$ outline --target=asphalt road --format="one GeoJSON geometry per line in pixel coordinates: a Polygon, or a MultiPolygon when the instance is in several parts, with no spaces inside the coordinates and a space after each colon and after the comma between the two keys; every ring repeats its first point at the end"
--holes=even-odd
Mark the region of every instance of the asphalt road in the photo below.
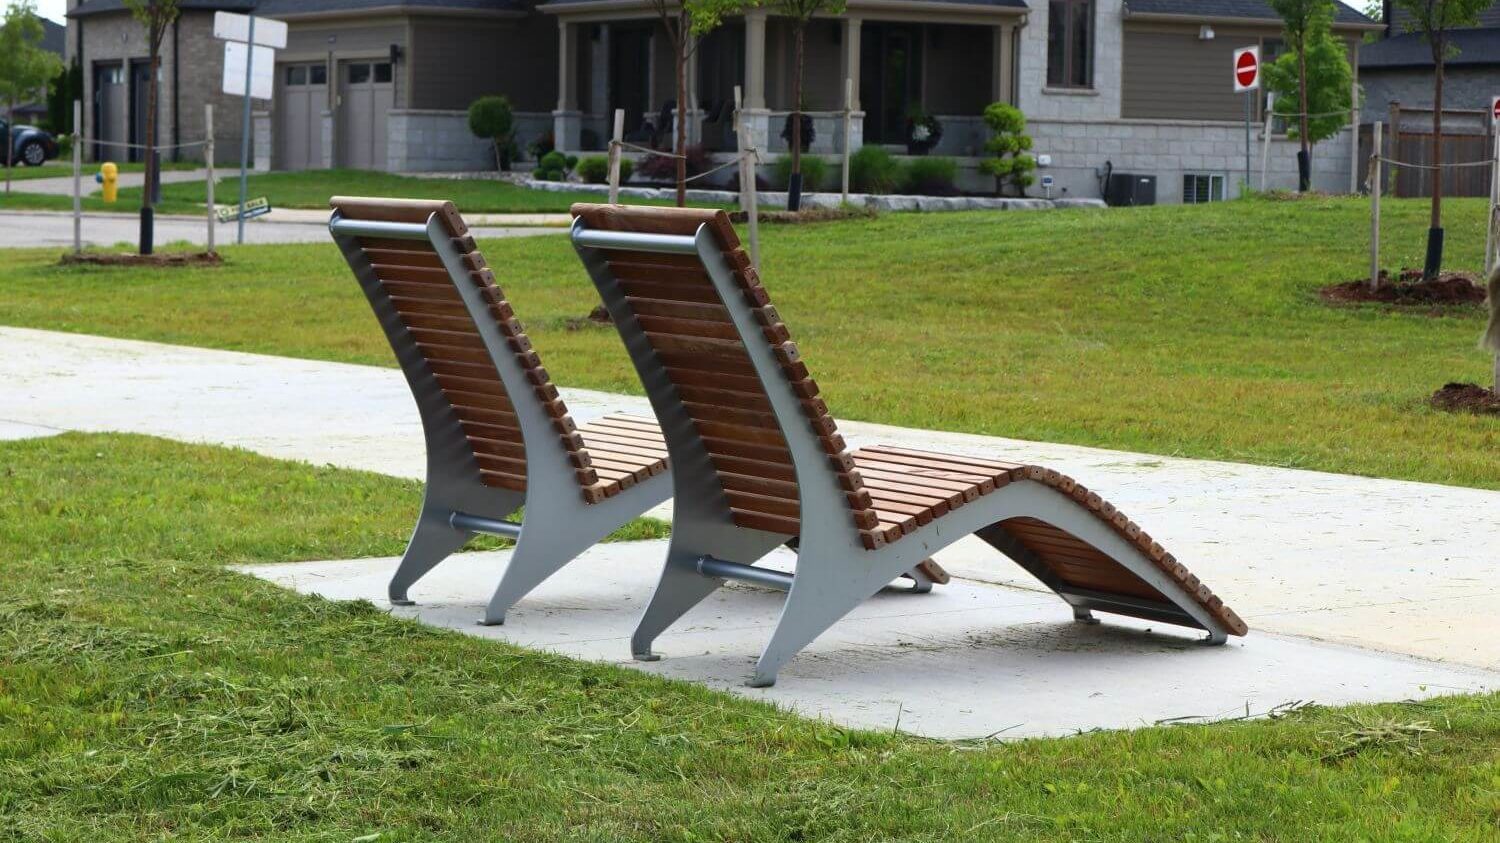
{"type": "MultiPolygon", "coordinates": [[[[71,247],[73,241],[72,214],[56,212],[0,212],[0,248],[53,247],[71,247]]],[[[292,243],[331,243],[326,222],[301,221],[289,222],[252,221],[246,225],[246,242],[253,244],[292,243]]],[[[82,236],[86,246],[108,246],[120,243],[135,243],[138,235],[138,217],[126,214],[84,214],[82,236]]],[[[207,244],[206,219],[173,216],[156,219],[155,243],[159,246],[184,241],[201,246],[207,244]]],[[[559,227],[478,227],[471,230],[474,236],[482,238],[558,235],[566,233],[568,229],[559,227]]],[[[235,224],[219,224],[216,231],[216,245],[234,244],[236,233],[235,224]]]]}

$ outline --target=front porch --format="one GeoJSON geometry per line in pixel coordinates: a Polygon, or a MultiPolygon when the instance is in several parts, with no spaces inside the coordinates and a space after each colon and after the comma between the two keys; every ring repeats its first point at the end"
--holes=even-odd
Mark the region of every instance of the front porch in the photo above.
{"type": "MultiPolygon", "coordinates": [[[[625,111],[624,136],[629,143],[669,151],[675,146],[675,120],[686,118],[688,143],[712,154],[736,149],[734,89],[741,86],[746,123],[755,145],[773,158],[790,150],[783,133],[793,105],[794,37],[793,22],[758,9],[731,19],[699,40],[686,68],[689,109],[681,115],[676,102],[674,57],[670,39],[651,6],[637,0],[552,4],[542,8],[557,15],[559,27],[558,102],[553,118],[556,147],[573,153],[607,150],[615,108],[625,111]]],[[[1017,35],[1025,8],[990,5],[960,12],[893,12],[864,7],[856,0],[844,16],[813,19],[806,30],[802,109],[813,114],[812,154],[842,154],[846,79],[852,80],[850,149],[881,143],[900,153],[906,151],[909,115],[919,112],[936,116],[945,130],[933,154],[978,156],[988,135],[979,115],[993,101],[1014,102],[1017,35]]]]}

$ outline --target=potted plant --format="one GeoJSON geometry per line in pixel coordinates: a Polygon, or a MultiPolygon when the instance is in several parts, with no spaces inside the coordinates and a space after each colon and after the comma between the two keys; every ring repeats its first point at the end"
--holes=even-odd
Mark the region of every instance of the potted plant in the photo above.
{"type": "Polygon", "coordinates": [[[943,132],[942,124],[934,116],[926,114],[918,106],[908,117],[906,131],[908,155],[925,155],[940,142],[943,132]]]}

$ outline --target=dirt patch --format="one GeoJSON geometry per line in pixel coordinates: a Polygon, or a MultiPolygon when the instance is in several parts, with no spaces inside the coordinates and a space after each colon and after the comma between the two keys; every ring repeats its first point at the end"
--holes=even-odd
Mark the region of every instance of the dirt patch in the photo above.
{"type": "Polygon", "coordinates": [[[1436,409],[1451,412],[1466,412],[1487,415],[1500,415],[1500,396],[1491,390],[1472,383],[1449,383],[1431,395],[1430,404],[1436,409]]]}
{"type": "Polygon", "coordinates": [[[185,267],[220,266],[223,262],[217,252],[161,253],[149,255],[142,255],[130,253],[93,253],[85,252],[80,254],[65,254],[60,261],[61,265],[88,265],[130,267],[185,267]]]}
{"type": "MultiPolygon", "coordinates": [[[[855,219],[869,219],[878,216],[874,208],[839,207],[841,208],[810,208],[794,212],[788,211],[758,211],[759,222],[773,224],[802,224],[855,219]]],[[[742,210],[728,212],[732,222],[743,224],[748,221],[748,213],[742,210]]]]}
{"type": "Polygon", "coordinates": [[[570,318],[565,321],[564,326],[567,331],[576,331],[612,325],[612,318],[604,305],[598,305],[585,318],[570,318]]]}
{"type": "Polygon", "coordinates": [[[1370,290],[1367,278],[1325,286],[1319,293],[1327,301],[1334,303],[1352,303],[1371,302],[1402,306],[1482,305],[1486,299],[1486,294],[1477,277],[1469,273],[1447,272],[1430,281],[1423,280],[1421,270],[1405,269],[1394,280],[1382,269],[1380,287],[1370,290]]]}

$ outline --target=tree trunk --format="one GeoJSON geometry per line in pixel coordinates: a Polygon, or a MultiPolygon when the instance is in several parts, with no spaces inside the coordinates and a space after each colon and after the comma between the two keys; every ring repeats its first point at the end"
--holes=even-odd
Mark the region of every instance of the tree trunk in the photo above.
{"type": "Polygon", "coordinates": [[[676,128],[676,152],[679,157],[676,160],[676,205],[683,208],[686,204],[686,187],[687,169],[686,165],[688,104],[686,100],[687,96],[687,55],[689,44],[689,22],[686,7],[679,13],[676,36],[674,40],[676,47],[676,79],[677,101],[676,128]]]}
{"type": "Polygon", "coordinates": [[[143,206],[150,207],[154,205],[153,187],[155,183],[157,122],[158,110],[158,74],[159,50],[153,47],[149,59],[149,71],[147,98],[146,137],[144,142],[145,164],[145,182],[143,192],[143,206]]]}
{"type": "Polygon", "coordinates": [[[1433,108],[1433,170],[1430,224],[1426,259],[1424,265],[1424,280],[1435,279],[1440,269],[1443,251],[1442,210],[1443,186],[1443,133],[1442,129],[1445,50],[1445,39],[1441,34],[1432,40],[1435,69],[1433,108]]]}
{"type": "MultiPolygon", "coordinates": [[[[1310,174],[1310,151],[1308,103],[1308,86],[1306,56],[1306,39],[1305,34],[1301,39],[1298,47],[1299,79],[1299,109],[1301,113],[1299,121],[1299,137],[1303,158],[1308,162],[1307,166],[1310,174]]],[[[1306,190],[1308,186],[1301,182],[1301,174],[1299,170],[1299,190],[1306,190]]]]}
{"type": "Polygon", "coordinates": [[[7,102],[7,135],[5,139],[6,151],[6,180],[5,191],[8,196],[11,192],[12,170],[14,166],[14,109],[15,103],[13,99],[7,102]]]}

